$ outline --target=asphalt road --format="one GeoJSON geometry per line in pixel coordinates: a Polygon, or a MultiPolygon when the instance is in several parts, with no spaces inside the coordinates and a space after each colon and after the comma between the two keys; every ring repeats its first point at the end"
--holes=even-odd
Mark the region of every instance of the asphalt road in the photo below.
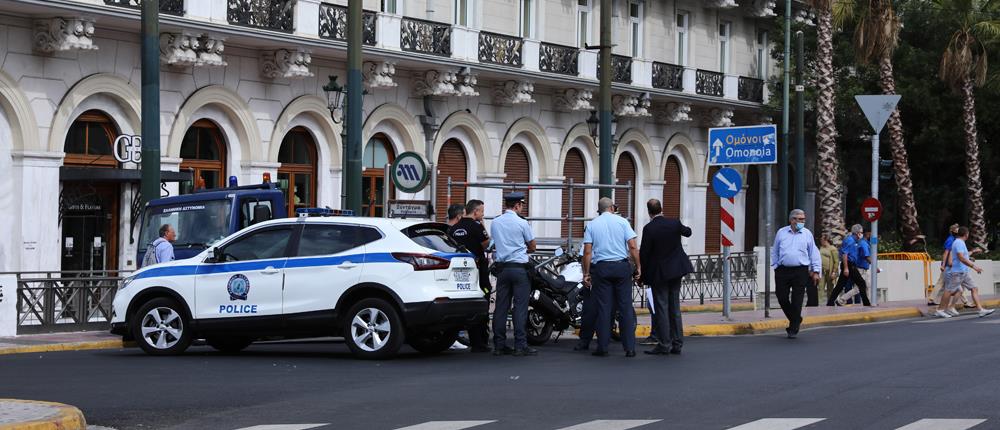
{"type": "MultiPolygon", "coordinates": [[[[395,429],[433,421],[487,421],[474,429],[559,429],[589,422],[581,428],[631,428],[647,421],[621,422],[592,420],[649,420],[639,429],[725,429],[756,422],[740,429],[896,429],[927,418],[976,419],[986,422],[922,422],[926,429],[1000,429],[1000,318],[960,318],[944,321],[914,320],[872,325],[806,330],[794,341],[778,335],[688,339],[683,356],[639,356],[628,360],[616,347],[611,357],[599,358],[573,351],[570,339],[544,346],[537,357],[498,357],[460,352],[425,357],[409,351],[395,360],[380,362],[356,361],[341,343],[254,345],[240,355],[225,356],[200,346],[179,357],[148,357],[136,349],[29,354],[0,356],[0,397],[56,401],[76,405],[84,411],[90,423],[120,429],[233,429],[276,424],[328,424],[322,429],[395,429]],[[809,421],[756,421],[769,418],[811,418],[823,420],[803,427],[809,421]]],[[[416,429],[461,429],[477,423],[437,423],[416,429]]],[[[271,427],[271,429],[302,429],[306,426],[271,427]]]]}

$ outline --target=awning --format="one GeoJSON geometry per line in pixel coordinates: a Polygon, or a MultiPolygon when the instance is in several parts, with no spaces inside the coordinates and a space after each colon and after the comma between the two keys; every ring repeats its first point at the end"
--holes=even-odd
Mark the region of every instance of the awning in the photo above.
{"type": "MultiPolygon", "coordinates": [[[[136,169],[93,168],[70,166],[62,166],[60,169],[60,181],[88,181],[111,182],[141,182],[141,171],[136,169]]],[[[162,171],[160,173],[162,182],[174,182],[191,181],[193,176],[191,171],[184,172],[162,171]]]]}

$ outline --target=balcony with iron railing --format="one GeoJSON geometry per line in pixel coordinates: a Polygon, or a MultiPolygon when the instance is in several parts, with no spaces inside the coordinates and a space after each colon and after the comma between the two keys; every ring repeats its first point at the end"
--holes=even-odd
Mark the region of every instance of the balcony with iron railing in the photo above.
{"type": "Polygon", "coordinates": [[[667,63],[653,62],[652,71],[652,87],[659,89],[664,89],[678,91],[683,91],[684,87],[684,67],[667,63]]]}
{"type": "MultiPolygon", "coordinates": [[[[159,0],[159,12],[162,13],[174,15],[184,15],[184,0],[159,0]]],[[[123,7],[135,9],[140,9],[141,7],[142,0],[104,0],[104,5],[123,7]]]]}
{"type": "Polygon", "coordinates": [[[738,82],[738,99],[742,101],[748,101],[752,102],[763,103],[764,99],[764,89],[765,83],[763,80],[742,76],[740,76],[738,82]]]}
{"type": "Polygon", "coordinates": [[[479,62],[510,66],[519,68],[523,66],[523,52],[524,42],[522,38],[483,31],[478,34],[478,58],[479,62]]]}
{"type": "Polygon", "coordinates": [[[695,89],[697,94],[718,97],[722,97],[725,95],[724,86],[725,75],[722,73],[698,69],[696,72],[696,78],[695,89]]]}
{"type": "MultiPolygon", "coordinates": [[[[348,14],[347,7],[333,4],[323,3],[320,5],[319,22],[319,36],[322,38],[335,40],[346,41],[347,37],[347,18],[348,14]]],[[[375,46],[377,41],[377,13],[365,10],[363,14],[362,22],[363,26],[362,44],[370,46],[375,46]]]]}
{"type": "Polygon", "coordinates": [[[415,52],[447,57],[452,56],[452,26],[448,24],[413,18],[405,17],[401,20],[400,47],[403,51],[415,52]]]}
{"type": "MultiPolygon", "coordinates": [[[[632,84],[632,58],[630,57],[612,54],[611,59],[611,64],[612,74],[611,78],[612,82],[628,84],[632,84]]],[[[598,61],[597,72],[598,79],[600,78],[602,71],[598,61]]]]}
{"type": "Polygon", "coordinates": [[[254,28],[284,32],[290,33],[294,31],[294,12],[296,0],[227,0],[227,19],[230,24],[254,28]]]}
{"type": "Polygon", "coordinates": [[[580,51],[578,48],[542,42],[539,48],[539,70],[545,72],[566,75],[576,76],[579,72],[579,61],[580,51]]]}

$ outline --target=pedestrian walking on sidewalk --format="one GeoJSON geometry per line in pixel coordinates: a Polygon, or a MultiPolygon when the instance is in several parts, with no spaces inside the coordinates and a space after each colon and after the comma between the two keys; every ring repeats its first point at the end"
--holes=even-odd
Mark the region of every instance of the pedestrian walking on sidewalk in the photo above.
{"type": "Polygon", "coordinates": [[[176,230],[169,224],[163,224],[158,231],[159,237],[148,246],[141,267],[144,267],[156,264],[163,263],[175,260],[174,249],[172,244],[176,239],[176,230]]]}
{"type": "Polygon", "coordinates": [[[822,264],[822,273],[818,290],[819,299],[825,302],[832,292],[839,276],[838,272],[839,264],[839,254],[836,246],[834,246],[830,235],[822,235],[820,243],[820,252],[822,264]]]}
{"type": "Polygon", "coordinates": [[[598,348],[591,354],[597,356],[607,356],[611,333],[611,321],[616,304],[619,316],[619,331],[626,357],[634,357],[636,344],[634,309],[632,305],[632,289],[635,280],[641,277],[641,264],[636,243],[636,234],[627,220],[613,213],[613,203],[611,198],[600,198],[598,204],[599,216],[587,224],[583,240],[584,248],[582,267],[584,274],[584,285],[590,288],[597,306],[596,325],[598,348]]]}
{"type": "Polygon", "coordinates": [[[867,284],[864,278],[861,274],[859,265],[863,259],[866,265],[871,254],[869,249],[868,254],[870,255],[865,255],[864,247],[861,242],[864,241],[863,234],[863,227],[856,223],[851,229],[851,235],[846,238],[841,247],[841,264],[842,270],[836,286],[827,301],[827,306],[834,306],[835,304],[843,304],[839,297],[840,293],[844,291],[848,282],[853,283],[855,289],[857,288],[862,300],[863,306],[871,306],[867,291],[867,284]]]}
{"type": "Polygon", "coordinates": [[[944,310],[948,308],[949,301],[954,294],[960,292],[963,288],[970,291],[975,305],[978,309],[979,318],[993,314],[995,310],[983,308],[978,289],[975,285],[969,272],[971,269],[981,274],[983,269],[976,265],[969,255],[969,251],[966,244],[969,234],[968,227],[960,227],[951,249],[952,263],[947,273],[945,288],[941,303],[934,315],[944,318],[949,318],[954,316],[944,310]]]}
{"type": "MultiPolygon", "coordinates": [[[[948,270],[952,264],[951,249],[960,226],[956,223],[949,226],[949,234],[944,243],[940,268],[940,275],[931,294],[928,302],[928,306],[938,306],[941,302],[944,291],[945,281],[948,270]]],[[[969,305],[961,289],[957,294],[958,297],[952,296],[951,302],[956,303],[960,300],[966,308],[970,308],[974,306],[969,305]]],[[[955,315],[959,314],[953,305],[945,311],[955,315]]]]}
{"type": "MultiPolygon", "coordinates": [[[[489,269],[485,251],[488,246],[490,238],[482,224],[484,216],[484,201],[472,199],[468,202],[464,208],[465,215],[455,224],[449,228],[448,233],[454,240],[474,255],[479,277],[478,281],[480,289],[488,300],[492,289],[489,278],[489,269]]],[[[467,328],[470,345],[472,352],[489,352],[489,328],[488,321],[482,321],[471,324],[467,328]]]]}
{"type": "Polygon", "coordinates": [[[775,272],[775,289],[778,301],[789,323],[786,331],[788,338],[793,339],[797,337],[802,321],[801,311],[806,287],[809,283],[818,284],[822,267],[819,250],[811,232],[805,228],[806,213],[800,209],[793,209],[789,215],[789,225],[778,230],[771,252],[771,265],[775,272]]]}
{"type": "Polygon", "coordinates": [[[653,307],[656,311],[653,315],[653,325],[658,335],[658,343],[654,348],[644,352],[651,355],[680,354],[683,346],[683,328],[680,305],[681,280],[685,275],[695,271],[681,244],[681,237],[690,237],[693,231],[676,219],[663,217],[661,201],[652,199],[647,202],[647,210],[652,220],[643,227],[643,239],[640,249],[640,265],[646,269],[642,274],[642,283],[651,286],[653,299],[653,307]]]}
{"type": "Polygon", "coordinates": [[[528,254],[536,251],[535,237],[528,222],[519,215],[525,205],[524,192],[513,192],[504,196],[505,212],[491,222],[491,233],[495,246],[495,265],[498,269],[496,301],[492,324],[494,348],[493,355],[512,354],[516,356],[537,355],[537,350],[528,346],[526,334],[530,288],[528,254]],[[513,303],[514,349],[506,345],[506,319],[513,303]]]}

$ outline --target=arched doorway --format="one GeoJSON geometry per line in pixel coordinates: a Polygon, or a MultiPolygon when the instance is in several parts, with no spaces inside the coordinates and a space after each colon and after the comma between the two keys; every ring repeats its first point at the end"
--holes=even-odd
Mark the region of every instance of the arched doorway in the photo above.
{"type": "Polygon", "coordinates": [[[632,184],[632,190],[616,189],[614,193],[615,199],[615,204],[618,205],[618,211],[620,215],[628,219],[634,228],[636,222],[634,214],[635,212],[635,201],[633,198],[630,211],[630,198],[635,195],[636,185],[636,165],[634,159],[631,154],[626,152],[621,155],[618,161],[615,173],[617,180],[617,185],[623,185],[632,184]]]}
{"type": "Polygon", "coordinates": [[[681,180],[681,170],[679,162],[676,157],[672,155],[668,157],[664,172],[664,186],[662,199],[663,211],[665,217],[679,219],[681,212],[681,200],[682,196],[681,191],[682,187],[681,180]]]}
{"type": "MultiPolygon", "coordinates": [[[[520,144],[515,144],[508,149],[504,165],[504,172],[506,173],[505,182],[514,183],[530,183],[530,162],[526,149],[520,144]]],[[[524,187],[513,187],[504,190],[505,193],[513,191],[520,191],[525,193],[526,197],[528,196],[528,189],[524,187]]],[[[528,206],[525,205],[523,214],[528,215],[528,206]]],[[[530,205],[530,199],[526,198],[526,200],[530,205]]]]}
{"type": "Polygon", "coordinates": [[[383,134],[377,134],[368,141],[365,147],[362,162],[364,169],[362,175],[362,215],[372,217],[383,217],[385,204],[384,199],[385,187],[389,186],[391,196],[392,184],[386,184],[385,171],[385,166],[393,162],[395,154],[388,137],[383,134]]]}
{"type": "MultiPolygon", "coordinates": [[[[117,269],[118,238],[120,203],[120,185],[116,182],[103,182],[88,180],[67,180],[62,182],[60,197],[60,218],[62,227],[61,267],[62,271],[100,271],[117,269]]],[[[118,161],[114,158],[112,145],[119,133],[113,121],[104,112],[93,110],[81,114],[72,124],[66,137],[64,148],[65,153],[64,164],[67,168],[100,169],[118,169],[118,161]]]]}
{"type": "Polygon", "coordinates": [[[181,153],[182,162],[180,166],[182,171],[191,171],[193,181],[181,181],[179,190],[180,194],[187,194],[203,188],[208,189],[226,187],[226,171],[225,167],[226,153],[226,147],[219,129],[215,123],[205,119],[201,119],[190,126],[182,140],[181,153]]]}
{"type": "Polygon", "coordinates": [[[285,195],[289,218],[295,216],[295,210],[299,208],[316,207],[317,154],[315,142],[308,130],[303,127],[295,127],[286,134],[282,141],[279,153],[278,160],[281,164],[278,170],[278,183],[285,195]]]}
{"type": "MultiPolygon", "coordinates": [[[[721,221],[720,217],[721,205],[720,197],[709,187],[706,190],[705,202],[705,254],[717,254],[721,252],[721,221]]],[[[710,166],[707,178],[713,178],[720,168],[717,166],[710,166]]]]}
{"type": "Polygon", "coordinates": [[[760,180],[759,171],[756,166],[751,165],[747,171],[746,180],[748,188],[746,193],[745,212],[745,218],[744,252],[752,252],[754,247],[758,245],[759,238],[760,206],[760,180]]]}
{"type": "Polygon", "coordinates": [[[450,177],[452,182],[467,182],[467,157],[461,143],[455,139],[448,139],[439,152],[437,165],[438,175],[436,187],[436,206],[435,210],[439,221],[446,221],[448,204],[466,204],[466,187],[452,186],[450,200],[448,194],[448,178],[450,177]]]}
{"type": "MultiPolygon", "coordinates": [[[[564,181],[567,183],[582,184],[586,184],[586,168],[585,160],[581,152],[574,147],[567,152],[563,170],[564,181]]],[[[570,207],[570,194],[569,190],[562,190],[562,215],[568,214],[573,218],[581,218],[585,216],[585,211],[586,191],[583,189],[574,189],[572,199],[572,207],[570,207]]],[[[581,221],[568,222],[564,220],[561,225],[561,233],[562,237],[573,238],[582,238],[584,231],[584,223],[581,221]],[[572,232],[570,232],[570,225],[572,225],[572,232]]]]}

